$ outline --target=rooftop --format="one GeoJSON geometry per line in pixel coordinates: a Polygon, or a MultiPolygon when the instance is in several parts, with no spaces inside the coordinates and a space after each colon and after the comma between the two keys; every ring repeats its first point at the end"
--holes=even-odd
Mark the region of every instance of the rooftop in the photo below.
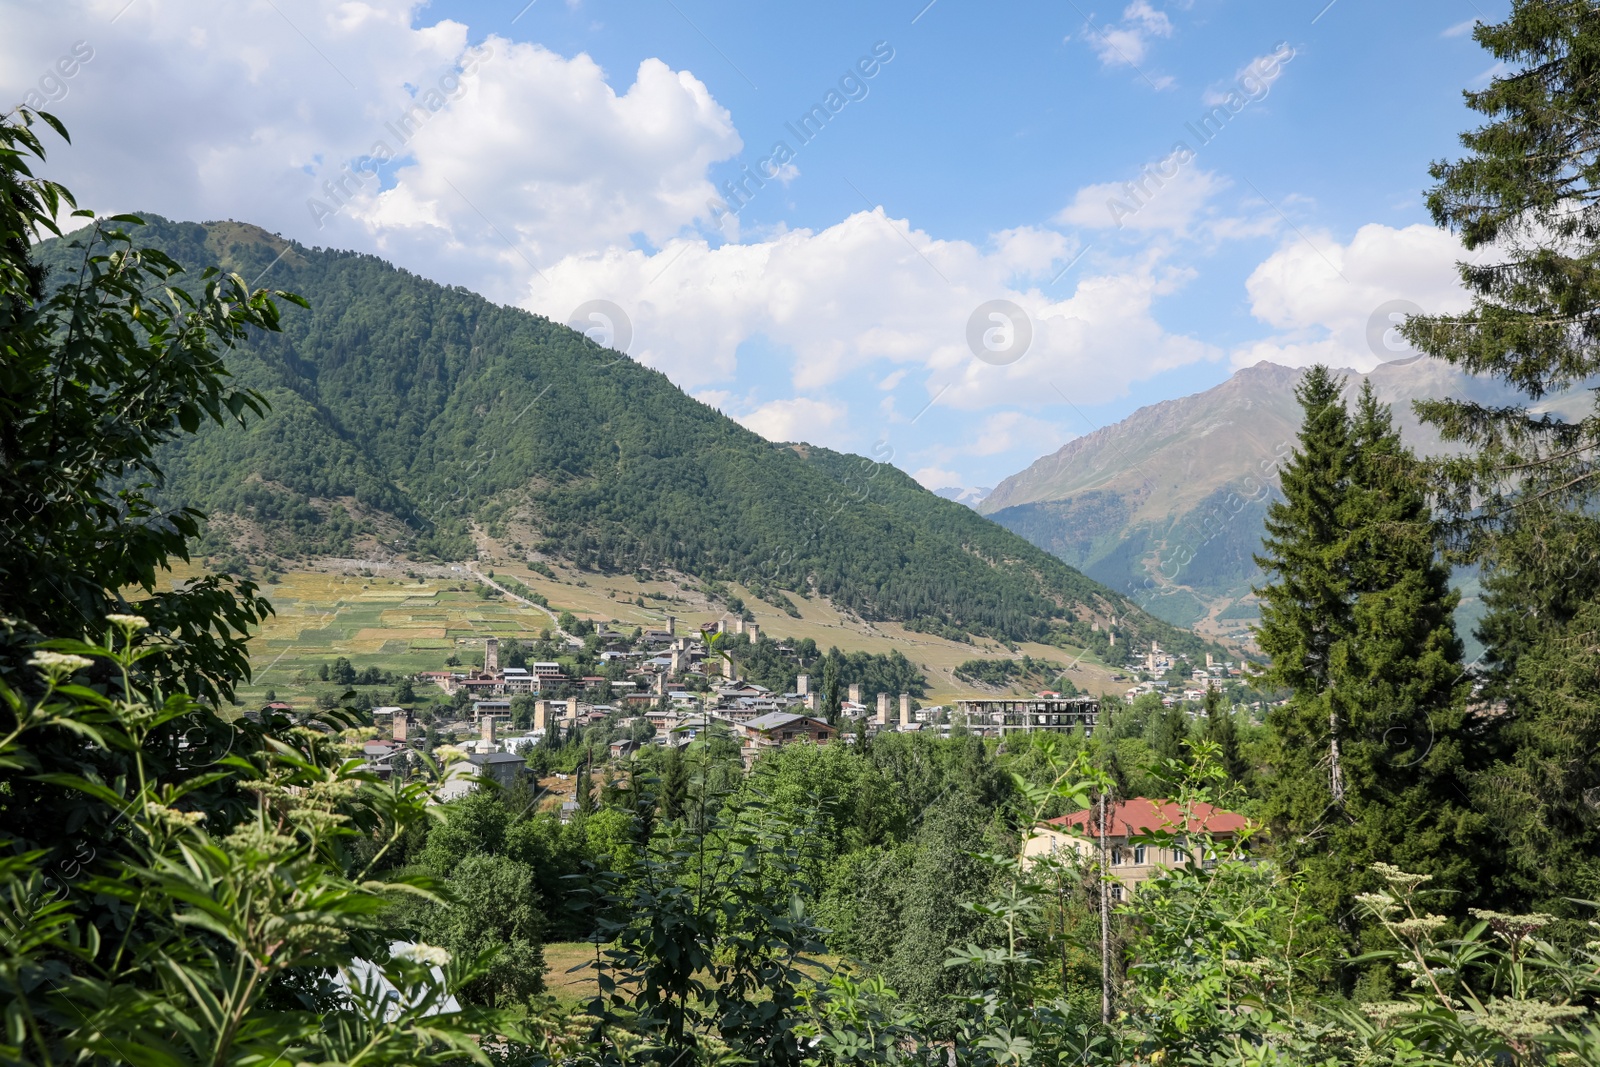
{"type": "MultiPolygon", "coordinates": [[[[1111,834],[1131,836],[1147,832],[1181,830],[1185,832],[1236,833],[1249,826],[1249,819],[1202,802],[1194,804],[1192,816],[1187,817],[1176,802],[1139,797],[1117,802],[1108,813],[1111,834]]],[[[1081,832],[1093,836],[1098,827],[1098,812],[1092,808],[1047,820],[1047,824],[1081,832]]]]}

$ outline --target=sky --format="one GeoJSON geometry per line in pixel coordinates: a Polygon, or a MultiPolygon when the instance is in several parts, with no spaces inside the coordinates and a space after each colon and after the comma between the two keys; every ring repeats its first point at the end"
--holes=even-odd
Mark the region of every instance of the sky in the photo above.
{"type": "Polygon", "coordinates": [[[773,441],[804,441],[895,463],[929,487],[988,487],[1069,441],[1149,404],[1209,388],[1257,361],[1366,368],[1407,354],[1387,326],[1403,311],[1449,312],[1465,305],[1453,265],[1467,254],[1426,212],[1429,163],[1459,155],[1459,133],[1478,124],[1461,96],[1500,71],[1472,37],[1473,23],[1506,17],[1506,0],[1292,0],[812,1],[785,4],[658,0],[0,0],[0,98],[42,105],[69,126],[71,146],[50,135],[47,173],[98,212],[144,211],[186,220],[241,219],[313,246],[352,248],[585,330],[773,441]]]}

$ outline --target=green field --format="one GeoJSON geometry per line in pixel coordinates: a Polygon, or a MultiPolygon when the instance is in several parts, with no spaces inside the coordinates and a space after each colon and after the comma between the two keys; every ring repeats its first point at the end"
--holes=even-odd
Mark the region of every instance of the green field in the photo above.
{"type": "Polygon", "coordinates": [[[254,681],[239,692],[247,704],[272,690],[278,698],[296,703],[309,702],[328,685],[315,681],[319,666],[343,655],[359,670],[370,666],[400,674],[441,669],[447,655],[479,652],[486,636],[534,640],[553,623],[545,612],[498,598],[486,600],[477,595],[478,584],[463,571],[460,577],[371,577],[310,571],[290,573],[262,589],[276,611],[262,626],[250,646],[254,681]]]}
{"type": "MultiPolygon", "coordinates": [[[[318,668],[342,655],[359,670],[369,667],[398,674],[442,669],[447,655],[480,655],[485,637],[533,639],[554,623],[545,611],[502,597],[482,599],[479,584],[464,565],[431,566],[421,577],[409,577],[392,566],[375,573],[308,570],[289,572],[262,587],[277,612],[262,625],[251,645],[252,682],[238,691],[244,704],[259,702],[270,691],[278,699],[309,707],[318,694],[338,687],[316,681],[318,668]]],[[[1121,691],[1102,662],[1079,651],[1028,643],[1012,652],[988,640],[968,644],[910,631],[895,623],[866,621],[839,612],[823,598],[794,598],[802,617],[789,617],[736,584],[729,587],[753,611],[766,634],[793,639],[812,638],[820,647],[882,654],[897,649],[923,670],[929,682],[928,704],[974,694],[972,687],[954,678],[954,667],[968,659],[1031,656],[1074,664],[1073,682],[1091,693],[1121,691]]],[[[555,566],[552,579],[505,558],[482,564],[502,577],[512,577],[548,600],[554,610],[629,627],[664,626],[668,611],[678,617],[680,632],[690,632],[725,615],[726,607],[673,580],[639,581],[628,575],[597,575],[555,566]]],[[[174,581],[184,581],[199,569],[176,570],[174,581]]],[[[372,690],[373,699],[387,699],[385,686],[372,690]]]]}

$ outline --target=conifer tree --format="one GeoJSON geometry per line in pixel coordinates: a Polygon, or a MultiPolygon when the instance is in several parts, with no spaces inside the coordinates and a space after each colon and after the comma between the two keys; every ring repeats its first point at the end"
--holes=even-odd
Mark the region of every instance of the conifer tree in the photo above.
{"type": "Polygon", "coordinates": [[[1298,445],[1281,474],[1282,499],[1269,506],[1263,552],[1256,560],[1272,580],[1256,591],[1262,607],[1257,641],[1272,662],[1267,681],[1291,690],[1289,702],[1268,715],[1274,734],[1273,782],[1266,809],[1281,845],[1292,848],[1292,834],[1320,825],[1323,815],[1343,797],[1343,772],[1338,724],[1326,699],[1332,646],[1351,630],[1347,579],[1339,559],[1339,544],[1343,537],[1339,507],[1348,488],[1351,445],[1349,420],[1337,381],[1324,367],[1314,366],[1295,388],[1303,415],[1298,445]]]}
{"type": "Polygon", "coordinates": [[[1221,692],[1213,685],[1208,685],[1204,698],[1205,724],[1205,739],[1217,746],[1219,764],[1232,783],[1243,783],[1247,777],[1249,768],[1241,753],[1237,730],[1232,711],[1221,692]]]}
{"type": "Polygon", "coordinates": [[[590,764],[586,758],[578,777],[576,788],[576,800],[578,813],[582,815],[592,814],[595,810],[596,804],[590,764]]]}
{"type": "Polygon", "coordinates": [[[661,817],[666,820],[676,820],[686,814],[688,799],[688,771],[681,752],[676,746],[668,744],[663,757],[659,789],[661,817]]]}
{"type": "Polygon", "coordinates": [[[1600,726],[1600,674],[1575,668],[1594,649],[1593,606],[1600,598],[1600,529],[1595,506],[1600,489],[1600,392],[1576,418],[1558,418],[1535,408],[1552,395],[1591,383],[1600,367],[1600,86],[1592,75],[1600,47],[1600,11],[1589,3],[1515,0],[1504,22],[1478,26],[1473,35],[1505,71],[1464,99],[1488,121],[1461,136],[1465,157],[1434,164],[1428,203],[1435,222],[1456,232],[1472,256],[1458,268],[1473,305],[1465,314],[1415,317],[1402,329],[1419,349],[1470,373],[1492,377],[1518,391],[1523,403],[1493,407],[1458,399],[1418,403],[1418,413],[1447,439],[1468,445],[1464,455],[1434,464],[1433,474],[1457,523],[1468,558],[1485,566],[1485,704],[1498,708],[1479,728],[1495,735],[1497,759],[1479,775],[1474,795],[1493,817],[1505,863],[1495,865],[1505,908],[1568,911],[1572,896],[1594,899],[1600,879],[1600,726]]]}
{"type": "Polygon", "coordinates": [[[1464,729],[1466,681],[1452,614],[1458,600],[1438,555],[1436,529],[1415,461],[1399,440],[1388,411],[1365,383],[1352,419],[1328,372],[1315,367],[1299,389],[1305,417],[1300,444],[1283,479],[1285,500],[1272,508],[1264,564],[1276,579],[1263,589],[1262,648],[1274,657],[1271,676],[1292,689],[1290,701],[1269,716],[1276,740],[1266,808],[1282,854],[1306,874],[1314,906],[1355,936],[1355,895],[1370,889],[1371,864],[1385,861],[1434,878],[1430,886],[1448,891],[1465,887],[1476,858],[1479,822],[1464,809],[1470,770],[1464,729]]]}
{"type": "Polygon", "coordinates": [[[821,696],[822,696],[821,709],[823,717],[832,726],[837,726],[841,712],[840,682],[838,661],[840,657],[829,655],[824,662],[821,696]]]}
{"type": "Polygon", "coordinates": [[[1150,748],[1158,771],[1165,767],[1167,761],[1175,761],[1180,764],[1187,764],[1188,751],[1184,743],[1188,738],[1188,715],[1183,709],[1175,706],[1165,707],[1154,717],[1149,735],[1150,748]]]}

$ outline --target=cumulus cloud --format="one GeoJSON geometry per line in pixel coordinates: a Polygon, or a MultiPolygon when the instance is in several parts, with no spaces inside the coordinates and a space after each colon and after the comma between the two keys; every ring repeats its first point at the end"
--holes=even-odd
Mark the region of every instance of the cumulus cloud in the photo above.
{"type": "Polygon", "coordinates": [[[1467,257],[1457,239],[1447,231],[1419,224],[1399,229],[1373,223],[1360,228],[1347,244],[1341,245],[1325,234],[1313,232],[1288,240],[1252,273],[1246,283],[1253,315],[1279,332],[1274,336],[1236,350],[1231,359],[1237,367],[1265,360],[1296,367],[1318,363],[1367,370],[1391,356],[1388,348],[1376,353],[1368,339],[1375,313],[1391,302],[1408,301],[1430,314],[1457,312],[1469,306],[1469,299],[1460,286],[1455,263],[1467,257]]]}
{"type": "Polygon", "coordinates": [[[565,259],[531,281],[524,306],[561,321],[588,299],[609,299],[624,309],[634,325],[634,356],[689,388],[712,388],[736,375],[739,345],[757,336],[793,354],[792,385],[800,393],[813,393],[877,363],[912,373],[922,383],[925,400],[884,407],[882,417],[890,423],[909,422],[928,401],[964,410],[1002,403],[1032,407],[1061,401],[1045,377],[1052,376],[1090,402],[1102,401],[1160,369],[1220,355],[1197,341],[1168,334],[1152,317],[1153,302],[1188,279],[1153,255],[1096,274],[1080,265],[1076,287],[1063,297],[1018,280],[1036,272],[1043,275],[1073,247],[1052,231],[1010,232],[983,249],[969,242],[937,240],[879,209],[859,212],[824,230],[793,230],[761,242],[713,247],[704,240],[683,238],[669,242],[655,254],[623,249],[565,259]],[[1009,300],[1025,312],[1033,339],[1020,359],[1007,367],[977,359],[968,341],[969,318],[992,300],[1009,300]]]}
{"type": "Polygon", "coordinates": [[[568,57],[494,36],[475,41],[459,21],[412,24],[427,8],[416,0],[369,0],[331,5],[315,0],[277,0],[272,4],[136,3],[112,21],[127,0],[65,0],[7,12],[7,33],[0,37],[0,92],[16,100],[78,35],[92,35],[94,55],[51,108],[73,129],[74,145],[52,151],[51,173],[99,210],[146,210],[182,218],[240,217],[306,242],[374,251],[431,276],[507,298],[502,278],[637,234],[660,242],[696,221],[714,191],[706,174],[710,164],[736,155],[742,144],[727,112],[696,77],[653,59],[643,61],[620,92],[587,54],[568,57]],[[149,122],[151,103],[170,107],[173,121],[149,122]]]}
{"type": "MultiPolygon", "coordinates": [[[[74,131],[74,145],[53,150],[49,171],[99,211],[147,210],[183,219],[243,218],[310,244],[374,252],[436,280],[461,284],[565,322],[587,300],[617,302],[632,321],[632,354],[767,437],[858,448],[894,429],[958,440],[969,457],[1054,446],[1059,436],[1039,410],[1064,402],[1101,403],[1168,368],[1222,356],[1215,348],[1161,327],[1153,309],[1191,276],[1154,251],[1117,261],[1102,249],[1055,286],[1049,282],[1083,248],[1049,225],[1011,227],[979,242],[941,239],[876,207],[821,228],[774,231],[742,241],[702,237],[714,165],[738,156],[743,144],[729,114],[694,74],[648,58],[631,70],[605,71],[587,54],[567,56],[430,17],[421,0],[274,0],[273,4],[136,3],[114,19],[127,0],[66,0],[13,7],[0,40],[0,92],[19,100],[80,37],[92,33],[94,54],[51,107],[74,131]],[[975,358],[968,323],[977,308],[999,299],[1021,308],[1032,339],[1012,364],[975,358]],[[740,377],[741,349],[757,339],[788,357],[789,382],[756,388],[740,377]],[[174,120],[150,122],[151,104],[169,108],[174,120]],[[872,399],[845,406],[845,384],[872,399]]],[[[1192,168],[1139,211],[1130,226],[1174,233],[1219,223],[1209,201],[1227,183],[1192,168]]],[[[1144,60],[1150,42],[1172,34],[1171,20],[1144,0],[1134,0],[1113,30],[1128,60],[1144,60]]],[[[1060,220],[1092,228],[1109,186],[1081,193],[1060,220]]],[[[960,467],[962,460],[917,455],[916,465],[960,467]]]]}

